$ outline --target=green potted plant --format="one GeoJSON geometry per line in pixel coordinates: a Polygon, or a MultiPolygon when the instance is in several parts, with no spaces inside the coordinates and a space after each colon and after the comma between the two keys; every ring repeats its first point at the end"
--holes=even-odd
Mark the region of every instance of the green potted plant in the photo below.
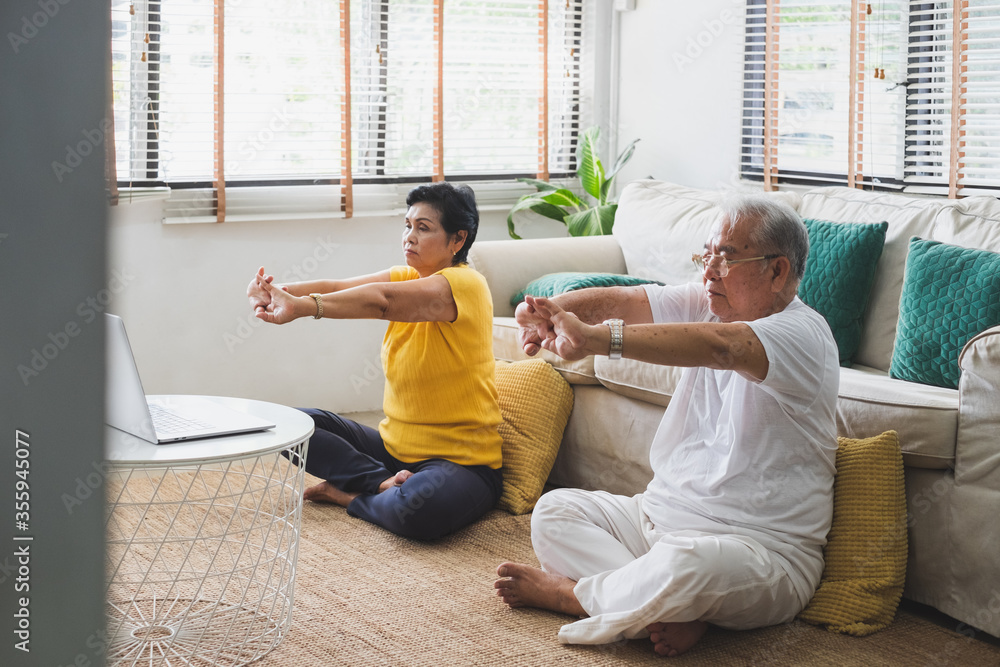
{"type": "Polygon", "coordinates": [[[631,157],[638,139],[634,140],[621,152],[610,172],[606,174],[596,149],[600,131],[596,125],[584,131],[580,137],[577,154],[578,172],[582,188],[591,202],[582,200],[572,191],[538,179],[522,178],[517,180],[533,185],[538,191],[521,197],[508,214],[507,220],[509,235],[516,240],[522,238],[515,232],[514,215],[519,212],[529,210],[541,215],[565,223],[571,236],[585,236],[610,234],[613,227],[617,204],[608,200],[614,178],[631,157]]]}

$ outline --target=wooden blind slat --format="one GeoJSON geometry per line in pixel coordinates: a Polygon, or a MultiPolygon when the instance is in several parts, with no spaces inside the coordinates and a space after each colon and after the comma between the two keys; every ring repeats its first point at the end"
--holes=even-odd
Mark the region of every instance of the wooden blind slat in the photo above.
{"type": "Polygon", "coordinates": [[[866,74],[865,60],[867,10],[868,4],[859,0],[852,0],[851,21],[850,72],[848,154],[848,166],[847,170],[848,186],[854,188],[863,186],[864,128],[863,124],[864,114],[864,94],[866,74]]]}
{"type": "Polygon", "coordinates": [[[966,37],[968,13],[968,0],[958,0],[953,8],[952,61],[951,84],[951,111],[949,177],[948,197],[952,199],[958,198],[959,182],[963,171],[964,119],[962,105],[966,91],[966,75],[967,41],[966,37]]]}
{"type": "Polygon", "coordinates": [[[779,0],[774,0],[767,3],[766,16],[764,78],[764,120],[763,153],[764,189],[769,192],[777,189],[778,170],[775,149],[777,144],[778,84],[777,56],[778,52],[780,4],[779,0]]]}
{"type": "Polygon", "coordinates": [[[443,41],[443,22],[444,0],[435,0],[434,9],[434,38],[436,49],[437,71],[437,78],[435,86],[433,110],[434,114],[433,151],[433,167],[432,182],[444,181],[443,115],[444,111],[443,97],[444,81],[443,64],[444,60],[443,41]]]}
{"type": "Polygon", "coordinates": [[[343,52],[344,68],[344,90],[343,101],[341,105],[341,155],[342,159],[341,172],[341,209],[347,219],[353,217],[353,190],[352,157],[351,148],[352,144],[351,97],[352,93],[351,82],[350,13],[350,0],[340,0],[340,35],[343,52]]]}

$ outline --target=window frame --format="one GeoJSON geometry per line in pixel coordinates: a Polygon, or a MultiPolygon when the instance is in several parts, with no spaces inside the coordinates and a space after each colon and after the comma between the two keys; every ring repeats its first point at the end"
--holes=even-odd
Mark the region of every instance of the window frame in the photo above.
{"type": "MultiPolygon", "coordinates": [[[[968,114],[957,105],[958,117],[952,116],[946,125],[940,124],[945,115],[933,113],[925,102],[939,90],[942,100],[949,97],[948,89],[955,90],[966,84],[953,82],[955,72],[942,66],[941,53],[951,60],[954,48],[953,37],[935,37],[936,32],[951,35],[953,17],[946,17],[960,3],[921,2],[901,0],[899,11],[905,12],[906,34],[897,46],[905,56],[903,79],[895,85],[905,88],[905,98],[899,120],[903,138],[900,149],[893,159],[898,176],[875,176],[862,170],[854,186],[870,190],[963,196],[980,193],[993,194],[1000,190],[1000,176],[986,184],[965,182],[961,157],[957,165],[948,153],[950,142],[934,136],[948,133],[957,121],[963,127],[968,114]],[[939,11],[944,15],[932,25],[919,25],[918,16],[939,11]],[[921,100],[925,100],[923,107],[915,103],[921,100]],[[950,188],[948,182],[949,174],[953,180],[950,188]],[[919,169],[922,164],[929,168],[923,171],[919,169]]],[[[765,122],[768,112],[765,91],[766,16],[769,0],[746,0],[741,138],[738,166],[741,180],[767,183],[767,167],[764,162],[765,122]]],[[[782,168],[779,160],[773,176],[776,185],[804,186],[847,185],[850,177],[850,154],[843,171],[831,172],[793,170],[782,168]]],[[[870,76],[870,68],[865,68],[863,76],[870,76]]],[[[775,129],[772,141],[779,135],[775,129]]]]}
{"type": "MultiPolygon", "coordinates": [[[[118,173],[116,180],[119,200],[125,202],[154,198],[167,200],[164,222],[214,222],[211,179],[170,180],[158,179],[161,148],[156,130],[160,120],[159,93],[161,46],[158,33],[151,31],[147,54],[149,65],[142,96],[147,100],[145,128],[127,127],[122,130],[144,140],[131,157],[131,171],[143,173],[144,180],[118,173]]],[[[433,174],[399,176],[385,175],[385,154],[387,141],[386,110],[384,104],[380,111],[364,120],[379,126],[374,141],[357,142],[372,137],[371,133],[359,132],[352,135],[352,152],[374,154],[377,167],[375,175],[355,173],[351,179],[361,205],[354,213],[362,215],[380,215],[399,211],[406,193],[412,185],[434,181],[433,174]]],[[[265,197],[269,202],[270,212],[238,218],[260,219],[345,218],[344,211],[328,208],[298,214],[290,204],[297,197],[288,193],[289,188],[321,189],[340,186],[341,178],[304,177],[227,180],[225,186],[228,201],[265,197]]],[[[566,147],[572,156],[570,164],[575,166],[575,154],[579,135],[591,110],[582,102],[590,95],[584,86],[594,81],[583,72],[589,63],[582,56],[585,42],[600,41],[587,32],[607,33],[607,28],[596,17],[596,9],[588,3],[574,4],[577,28],[575,33],[576,103],[575,110],[561,109],[558,116],[549,111],[550,125],[572,129],[566,147]],[[568,113],[575,118],[570,124],[563,120],[568,113]]],[[[507,208],[533,188],[515,181],[519,178],[536,178],[539,174],[527,170],[519,173],[501,172],[486,174],[446,174],[449,181],[469,183],[490,202],[488,208],[507,208]]],[[[371,29],[385,50],[388,34],[386,11],[390,0],[368,0],[363,7],[373,8],[371,29]]],[[[549,178],[563,187],[579,190],[574,171],[561,170],[549,173],[549,178]]],[[[148,9],[147,22],[157,21],[162,3],[170,0],[148,0],[137,4],[137,11],[148,9]]],[[[378,67],[379,95],[385,96],[389,62],[378,67]]],[[[130,74],[132,86],[138,79],[130,74]]]]}

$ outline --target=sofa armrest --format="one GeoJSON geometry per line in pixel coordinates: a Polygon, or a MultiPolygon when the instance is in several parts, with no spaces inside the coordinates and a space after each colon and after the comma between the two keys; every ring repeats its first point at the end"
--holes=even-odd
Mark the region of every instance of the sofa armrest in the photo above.
{"type": "Polygon", "coordinates": [[[938,543],[948,545],[949,555],[946,566],[955,584],[950,598],[935,606],[957,618],[963,618],[993,634],[1000,632],[1000,626],[994,613],[1000,598],[996,582],[1000,581],[1000,561],[995,557],[1000,548],[1000,532],[996,521],[997,509],[1000,505],[1000,436],[996,433],[1000,419],[1000,329],[999,325],[977,335],[967,343],[960,354],[959,409],[953,486],[935,481],[923,502],[939,502],[947,498],[946,535],[937,538],[938,543]]]}
{"type": "Polygon", "coordinates": [[[1000,438],[997,434],[997,426],[1000,420],[1000,325],[985,331],[972,338],[964,347],[959,357],[961,372],[959,384],[959,408],[958,431],[956,441],[956,484],[976,484],[990,479],[1000,499],[1000,438]]]}
{"type": "Polygon", "coordinates": [[[617,240],[612,235],[589,237],[566,237],[543,239],[493,241],[475,242],[469,253],[469,264],[487,279],[492,295],[495,316],[513,316],[513,310],[509,302],[510,298],[525,287],[531,281],[547,273],[581,271],[626,274],[625,260],[617,240]]]}

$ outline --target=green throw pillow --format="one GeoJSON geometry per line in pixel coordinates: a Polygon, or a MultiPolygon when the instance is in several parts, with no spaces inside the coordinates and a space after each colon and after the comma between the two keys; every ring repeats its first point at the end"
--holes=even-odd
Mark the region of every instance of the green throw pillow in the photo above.
{"type": "Polygon", "coordinates": [[[805,219],[810,247],[804,278],[797,289],[800,299],[824,316],[830,327],[838,347],[841,366],[850,366],[861,339],[862,321],[875,273],[877,263],[883,248],[888,223],[841,223],[810,219],[805,219]]]}
{"type": "Polygon", "coordinates": [[[522,290],[511,297],[510,302],[511,306],[515,307],[524,300],[525,295],[548,297],[579,289],[594,287],[629,286],[644,284],[664,284],[657,281],[638,278],[634,276],[606,273],[566,272],[547,274],[531,282],[522,290]]]}
{"type": "Polygon", "coordinates": [[[896,338],[889,373],[891,377],[944,387],[957,388],[960,374],[958,357],[963,347],[973,336],[1000,323],[1000,254],[984,250],[965,248],[913,237],[910,241],[904,276],[896,338]]]}

